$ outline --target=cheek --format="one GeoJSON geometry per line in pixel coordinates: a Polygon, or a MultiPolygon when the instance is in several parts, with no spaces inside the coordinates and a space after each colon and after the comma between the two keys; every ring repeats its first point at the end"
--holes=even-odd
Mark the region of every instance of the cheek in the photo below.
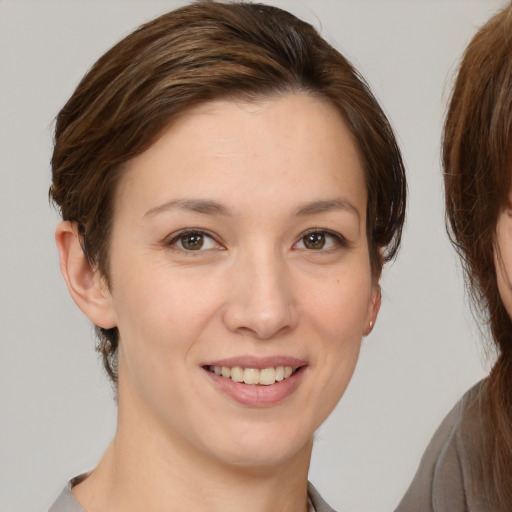
{"type": "Polygon", "coordinates": [[[312,343],[315,347],[311,369],[315,376],[315,387],[311,389],[311,394],[304,402],[310,405],[310,411],[311,421],[317,429],[336,406],[346,390],[354,372],[358,360],[363,332],[366,320],[367,305],[370,298],[370,286],[369,281],[359,280],[358,286],[348,287],[340,281],[333,283],[324,290],[324,294],[318,295],[317,300],[310,303],[311,313],[310,319],[313,323],[313,336],[317,339],[312,343]]]}
{"type": "MultiPolygon", "coordinates": [[[[498,289],[501,298],[504,306],[510,318],[512,318],[512,285],[510,279],[512,268],[507,262],[503,255],[500,257],[495,254],[495,262],[496,274],[498,289]]],[[[501,249],[502,253],[503,249],[501,249]]]]}
{"type": "Polygon", "coordinates": [[[365,325],[371,299],[372,285],[368,269],[364,268],[357,270],[342,272],[317,286],[315,293],[306,293],[307,303],[303,307],[309,311],[318,328],[329,333],[330,337],[337,339],[341,342],[361,339],[365,325]]]}
{"type": "Polygon", "coordinates": [[[512,284],[511,280],[512,276],[512,219],[508,211],[501,215],[497,225],[497,239],[498,249],[495,249],[494,260],[498,287],[501,298],[509,316],[512,318],[512,284]]]}
{"type": "Polygon", "coordinates": [[[131,396],[139,406],[149,405],[148,414],[152,415],[151,411],[159,411],[158,415],[171,421],[169,415],[171,410],[188,411],[187,398],[194,388],[189,385],[198,368],[194,363],[197,359],[196,354],[200,344],[196,342],[201,338],[207,324],[215,313],[218,299],[214,294],[216,290],[198,289],[198,284],[175,275],[171,278],[168,271],[140,274],[117,289],[117,300],[115,304],[120,334],[119,367],[119,376],[120,400],[131,396]],[[190,388],[185,393],[183,386],[190,388]]]}
{"type": "Polygon", "coordinates": [[[320,399],[325,415],[330,413],[344,392],[353,374],[358,359],[363,333],[367,323],[367,316],[372,295],[372,284],[368,269],[364,267],[357,271],[343,273],[324,285],[315,295],[310,295],[310,299],[305,307],[309,309],[309,318],[312,323],[313,334],[316,338],[317,349],[315,353],[314,366],[320,369],[322,382],[318,389],[322,395],[320,399]]]}
{"type": "Polygon", "coordinates": [[[196,282],[163,271],[150,273],[138,273],[134,278],[124,281],[123,285],[116,289],[114,295],[114,306],[118,320],[121,350],[125,359],[132,368],[149,369],[156,372],[157,367],[168,368],[179,360],[181,365],[187,362],[187,357],[194,349],[194,344],[206,324],[215,313],[218,302],[217,291],[213,288],[207,288],[196,282]]]}

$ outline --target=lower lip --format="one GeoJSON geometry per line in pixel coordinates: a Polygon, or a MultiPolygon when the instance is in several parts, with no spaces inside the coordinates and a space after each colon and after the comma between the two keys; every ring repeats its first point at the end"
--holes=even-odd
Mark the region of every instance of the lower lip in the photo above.
{"type": "Polygon", "coordinates": [[[237,402],[244,405],[252,407],[271,407],[281,402],[293,394],[298,387],[305,373],[306,367],[301,367],[291,376],[279,382],[269,385],[250,385],[236,382],[229,378],[219,376],[205,369],[204,370],[219,389],[237,402]]]}

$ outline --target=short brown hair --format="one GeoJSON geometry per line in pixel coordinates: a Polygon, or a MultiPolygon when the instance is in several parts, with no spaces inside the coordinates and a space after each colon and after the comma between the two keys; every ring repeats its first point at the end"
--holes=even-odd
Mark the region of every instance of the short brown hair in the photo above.
{"type": "MultiPolygon", "coordinates": [[[[150,147],[173,117],[198,104],[216,99],[255,99],[296,91],[303,91],[326,99],[339,110],[357,141],[365,170],[368,193],[367,231],[372,271],[377,279],[384,262],[393,259],[399,245],[405,212],[406,184],[401,155],[389,123],[366,84],[346,59],[323,39],[312,26],[283,10],[266,5],[234,2],[200,1],[168,13],[140,27],[117,44],[100,58],[84,78],[57,117],[53,158],[53,184],[50,190],[51,197],[61,211],[63,218],[77,223],[86,256],[109,281],[108,251],[113,212],[113,197],[123,164],[150,147]]],[[[118,333],[115,329],[97,329],[106,370],[115,382],[117,376],[116,364],[118,333]]]]}
{"type": "Polygon", "coordinates": [[[499,215],[508,204],[508,197],[511,186],[512,162],[512,7],[508,6],[490,19],[476,34],[464,54],[453,91],[445,123],[443,146],[443,159],[448,230],[453,244],[461,257],[469,290],[479,313],[483,315],[485,325],[489,325],[493,340],[498,350],[498,357],[485,387],[485,399],[482,403],[482,412],[486,432],[482,432],[483,444],[473,460],[476,480],[480,482],[491,510],[510,510],[512,505],[512,324],[499,294],[493,254],[500,249],[496,246],[496,229],[499,215]]]}

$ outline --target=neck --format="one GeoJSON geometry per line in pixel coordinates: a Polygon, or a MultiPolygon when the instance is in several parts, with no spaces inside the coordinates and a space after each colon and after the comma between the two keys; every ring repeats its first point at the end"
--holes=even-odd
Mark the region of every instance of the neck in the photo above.
{"type": "Polygon", "coordinates": [[[82,482],[73,488],[73,494],[85,510],[97,512],[133,512],[143,510],[150,512],[167,512],[175,510],[223,512],[239,511],[250,512],[262,512],[279,510],[285,512],[307,511],[307,477],[312,446],[312,440],[286,460],[273,464],[255,466],[227,464],[192,446],[177,435],[161,434],[161,430],[149,421],[133,421],[133,416],[128,420],[120,402],[117,432],[114,439],[95,470],[82,482]]]}

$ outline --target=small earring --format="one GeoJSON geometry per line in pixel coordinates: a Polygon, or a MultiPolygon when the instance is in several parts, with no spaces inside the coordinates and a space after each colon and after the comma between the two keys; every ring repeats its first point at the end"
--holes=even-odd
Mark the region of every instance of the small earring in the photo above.
{"type": "Polygon", "coordinates": [[[373,321],[370,321],[369,324],[370,329],[374,328],[373,327],[373,321]]]}

